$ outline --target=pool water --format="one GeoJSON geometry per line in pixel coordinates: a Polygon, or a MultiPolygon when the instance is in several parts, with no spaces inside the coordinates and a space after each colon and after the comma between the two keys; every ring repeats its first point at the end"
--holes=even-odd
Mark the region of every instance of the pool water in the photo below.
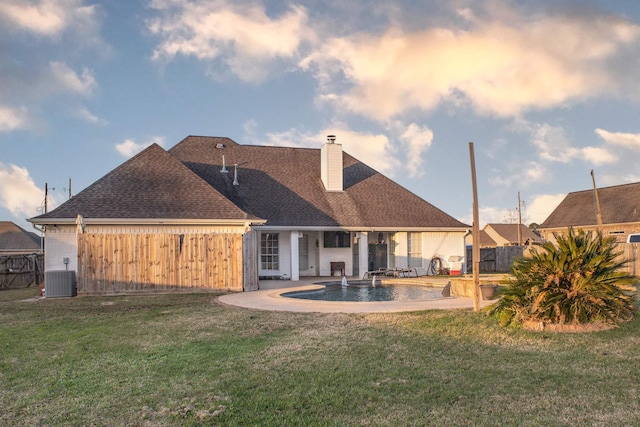
{"type": "Polygon", "coordinates": [[[442,293],[442,288],[438,288],[418,285],[380,285],[374,286],[368,285],[349,285],[345,287],[340,285],[327,285],[323,289],[304,291],[297,291],[284,293],[280,296],[291,298],[322,301],[345,302],[374,302],[397,301],[419,301],[437,299],[443,298],[442,293]]]}

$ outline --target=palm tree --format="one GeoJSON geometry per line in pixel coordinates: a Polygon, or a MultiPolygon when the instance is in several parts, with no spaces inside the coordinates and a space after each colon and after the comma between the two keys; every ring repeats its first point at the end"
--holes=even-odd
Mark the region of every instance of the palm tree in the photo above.
{"type": "Polygon", "coordinates": [[[637,279],[623,271],[626,261],[620,259],[614,238],[570,228],[567,236],[554,234],[557,245],[547,242],[533,252],[531,257],[518,259],[512,268],[514,279],[506,283],[506,287],[501,294],[501,298],[489,311],[499,316],[501,325],[516,324],[529,320],[560,324],[583,324],[597,321],[614,324],[630,320],[634,313],[634,295],[628,292],[635,290],[633,286],[637,279]]]}

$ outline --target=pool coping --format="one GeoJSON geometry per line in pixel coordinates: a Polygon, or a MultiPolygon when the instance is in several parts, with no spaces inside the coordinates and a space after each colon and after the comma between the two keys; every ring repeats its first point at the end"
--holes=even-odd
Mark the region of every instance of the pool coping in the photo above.
{"type": "MultiPolygon", "coordinates": [[[[472,298],[456,296],[440,299],[417,301],[360,302],[342,302],[307,300],[280,296],[284,293],[322,289],[325,285],[315,284],[307,284],[300,286],[236,293],[219,296],[217,300],[224,304],[253,309],[272,311],[331,313],[379,313],[451,309],[473,309],[473,302],[472,298]]],[[[484,307],[495,301],[480,300],[480,308],[484,307]]]]}

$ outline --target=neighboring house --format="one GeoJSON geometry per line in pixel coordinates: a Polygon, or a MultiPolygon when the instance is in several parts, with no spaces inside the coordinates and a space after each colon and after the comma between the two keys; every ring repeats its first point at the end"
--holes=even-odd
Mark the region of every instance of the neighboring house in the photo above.
{"type": "Polygon", "coordinates": [[[464,256],[464,234],[469,227],[342,151],[342,146],[331,139],[319,149],[240,145],[228,138],[189,136],[168,151],[154,144],[127,161],[57,208],[29,221],[45,228],[47,246],[46,269],[54,270],[67,268],[77,270],[79,292],[111,292],[189,287],[240,289],[256,289],[258,277],[299,280],[300,276],[363,275],[366,271],[381,268],[415,268],[425,272],[432,257],[464,256]]]}
{"type": "MultiPolygon", "coordinates": [[[[627,184],[601,188],[597,190],[600,208],[603,234],[615,237],[617,242],[625,242],[627,237],[631,233],[640,233],[640,183],[627,184]]],[[[576,229],[593,230],[598,230],[597,212],[594,191],[594,189],[569,193],[544,222],[540,226],[539,230],[545,240],[555,241],[552,233],[566,233],[570,226],[576,229]]]]}
{"type": "MultiPolygon", "coordinates": [[[[480,273],[498,273],[509,272],[513,264],[516,259],[527,255],[534,245],[543,243],[541,237],[522,224],[492,223],[486,225],[480,232],[480,273]]],[[[472,273],[472,255],[473,239],[471,234],[465,237],[465,242],[467,250],[467,258],[466,273],[472,273]]]]}
{"type": "Polygon", "coordinates": [[[40,253],[41,251],[41,238],[34,233],[26,231],[14,223],[9,221],[0,221],[0,255],[16,255],[40,253]]]}
{"type": "Polygon", "coordinates": [[[495,242],[495,246],[519,246],[542,243],[541,237],[532,231],[526,226],[522,224],[494,223],[485,225],[484,230],[488,236],[495,242]]]}
{"type": "MultiPolygon", "coordinates": [[[[486,225],[480,232],[480,248],[491,248],[509,246],[524,246],[532,244],[538,244],[542,243],[542,238],[523,224],[519,224],[520,232],[518,236],[518,224],[498,223],[491,223],[486,225]]],[[[472,236],[471,234],[465,237],[466,246],[472,246],[472,236]]]]}

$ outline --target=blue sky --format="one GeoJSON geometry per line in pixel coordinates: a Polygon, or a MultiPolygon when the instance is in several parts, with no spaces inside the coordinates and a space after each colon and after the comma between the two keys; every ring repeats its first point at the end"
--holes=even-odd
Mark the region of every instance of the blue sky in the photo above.
{"type": "Polygon", "coordinates": [[[335,134],[345,150],[454,217],[471,224],[472,196],[468,142],[474,141],[481,223],[513,221],[519,193],[524,205],[524,222],[542,222],[568,192],[590,189],[592,168],[599,187],[639,181],[640,113],[640,4],[635,1],[390,1],[363,0],[339,1],[214,0],[210,1],[158,0],[145,1],[31,0],[0,0],[0,218],[32,230],[26,219],[43,212],[45,182],[49,187],[49,210],[67,200],[70,178],[74,195],[154,141],[167,150],[188,135],[227,136],[240,143],[320,148],[327,134],[335,134]]]}

